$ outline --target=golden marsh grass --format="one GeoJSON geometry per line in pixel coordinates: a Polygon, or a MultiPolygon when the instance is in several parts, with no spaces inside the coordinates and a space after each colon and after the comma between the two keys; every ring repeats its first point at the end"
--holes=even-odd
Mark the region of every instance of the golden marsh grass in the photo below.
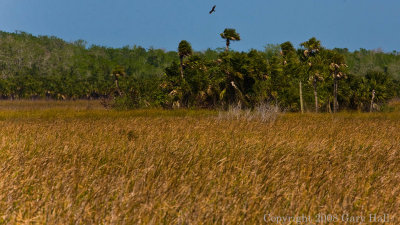
{"type": "MultiPolygon", "coordinates": [[[[264,221],[264,215],[287,216],[310,215],[314,220],[318,213],[323,214],[365,216],[369,219],[368,214],[390,215],[391,220],[385,224],[398,224],[400,215],[400,113],[350,114],[283,114],[272,123],[230,119],[220,119],[217,112],[207,111],[173,111],[151,110],[127,111],[108,111],[94,105],[90,107],[82,103],[80,107],[71,106],[37,107],[14,106],[22,103],[2,102],[0,116],[0,224],[215,224],[273,224],[264,221]]],[[[325,224],[344,224],[341,217],[339,221],[325,224]]]]}

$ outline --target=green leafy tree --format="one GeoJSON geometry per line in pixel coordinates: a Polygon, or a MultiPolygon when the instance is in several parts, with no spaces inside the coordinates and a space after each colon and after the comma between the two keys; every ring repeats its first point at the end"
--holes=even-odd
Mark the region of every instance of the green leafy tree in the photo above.
{"type": "Polygon", "coordinates": [[[249,108],[268,99],[271,95],[270,78],[267,73],[268,65],[264,55],[252,49],[249,53],[229,52],[222,52],[220,55],[218,67],[220,71],[224,76],[224,80],[221,84],[220,100],[228,104],[237,104],[249,108]]]}
{"type": "Polygon", "coordinates": [[[395,96],[395,88],[393,80],[389,75],[390,74],[382,72],[376,71],[368,71],[366,75],[365,74],[364,83],[365,81],[367,88],[368,86],[367,92],[368,90],[367,95],[369,95],[369,99],[371,99],[370,108],[370,110],[375,107],[373,105],[376,99],[377,104],[378,103],[382,103],[387,101],[395,96]]]}
{"type": "MultiPolygon", "coordinates": [[[[298,81],[299,93],[300,110],[303,114],[304,111],[303,90],[303,85],[304,77],[303,75],[302,77],[300,60],[297,54],[296,50],[291,43],[292,42],[285,42],[280,45],[281,49],[281,54],[283,58],[283,72],[287,78],[288,82],[290,86],[288,88],[288,92],[291,93],[295,90],[296,90],[297,83],[298,81]]],[[[288,99],[288,103],[290,104],[290,102],[295,102],[291,99],[288,99]]],[[[294,97],[294,94],[290,95],[294,97]]]]}
{"type": "Polygon", "coordinates": [[[273,101],[274,101],[276,106],[280,105],[284,105],[284,97],[286,90],[285,90],[288,84],[288,80],[284,73],[283,66],[284,68],[282,56],[278,55],[277,55],[272,57],[269,61],[269,72],[273,86],[271,93],[271,97],[273,101]]]}
{"type": "Polygon", "coordinates": [[[252,106],[259,104],[264,103],[271,100],[272,93],[272,82],[271,77],[269,69],[268,61],[266,60],[265,53],[254,50],[250,50],[247,55],[248,61],[248,65],[242,66],[246,69],[248,77],[246,84],[249,88],[246,94],[248,96],[252,106]]]}

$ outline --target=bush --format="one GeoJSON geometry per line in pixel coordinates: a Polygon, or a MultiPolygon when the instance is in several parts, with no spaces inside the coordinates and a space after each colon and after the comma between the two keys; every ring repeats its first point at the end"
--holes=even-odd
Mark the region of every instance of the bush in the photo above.
{"type": "Polygon", "coordinates": [[[263,123],[274,122],[277,118],[281,111],[279,107],[263,103],[259,103],[254,109],[242,109],[242,106],[239,104],[235,106],[229,106],[228,110],[226,111],[220,111],[218,117],[220,119],[230,119],[230,120],[234,119],[238,120],[255,121],[261,122],[263,123]]]}

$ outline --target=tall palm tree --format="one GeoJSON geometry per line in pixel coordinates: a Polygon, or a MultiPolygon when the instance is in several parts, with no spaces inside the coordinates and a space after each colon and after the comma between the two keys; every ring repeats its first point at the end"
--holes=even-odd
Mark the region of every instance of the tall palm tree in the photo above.
{"type": "Polygon", "coordinates": [[[230,41],[241,41],[240,36],[236,31],[235,29],[230,28],[226,28],[223,33],[220,34],[221,38],[225,39],[226,41],[226,51],[229,51],[230,41]]]}
{"type": "Polygon", "coordinates": [[[186,57],[192,55],[192,48],[189,42],[185,40],[182,40],[179,44],[178,48],[178,52],[180,60],[180,70],[182,79],[184,78],[183,65],[183,61],[184,57],[186,57]]]}
{"type": "Polygon", "coordinates": [[[334,52],[332,52],[331,61],[329,68],[330,71],[333,78],[334,84],[333,92],[334,96],[334,104],[333,108],[335,113],[337,112],[339,105],[337,100],[338,90],[338,80],[342,78],[346,78],[345,69],[347,66],[345,62],[344,56],[338,53],[334,52]]]}
{"type": "Polygon", "coordinates": [[[323,80],[323,78],[321,72],[323,72],[318,69],[321,65],[321,60],[319,56],[318,58],[318,55],[321,49],[321,44],[319,40],[318,41],[315,37],[311,37],[308,41],[301,43],[301,46],[305,48],[304,55],[308,67],[307,72],[309,76],[309,80],[312,82],[314,94],[315,106],[315,112],[318,112],[318,99],[317,86],[317,82],[323,80]]]}

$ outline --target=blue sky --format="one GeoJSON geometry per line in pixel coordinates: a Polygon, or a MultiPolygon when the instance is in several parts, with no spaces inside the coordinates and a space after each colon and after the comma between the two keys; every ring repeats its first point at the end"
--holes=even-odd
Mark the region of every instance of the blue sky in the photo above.
{"type": "Polygon", "coordinates": [[[281,43],[289,40],[296,46],[314,36],[321,40],[323,45],[329,48],[338,47],[346,47],[352,50],[361,48],[372,49],[381,48],[385,51],[400,50],[400,0],[251,0],[247,1],[221,0],[67,0],[0,0],[0,30],[11,32],[18,30],[38,35],[53,35],[68,41],[80,39],[86,40],[90,44],[94,44],[112,47],[139,45],[147,48],[151,47],[169,50],[176,50],[179,41],[184,39],[189,41],[195,50],[203,50],[210,48],[224,47],[224,42],[219,35],[225,28],[235,28],[240,34],[243,40],[230,45],[234,50],[243,51],[253,48],[262,50],[267,43],[281,43]],[[209,16],[208,12],[214,4],[217,5],[215,14],[209,16]]]}

